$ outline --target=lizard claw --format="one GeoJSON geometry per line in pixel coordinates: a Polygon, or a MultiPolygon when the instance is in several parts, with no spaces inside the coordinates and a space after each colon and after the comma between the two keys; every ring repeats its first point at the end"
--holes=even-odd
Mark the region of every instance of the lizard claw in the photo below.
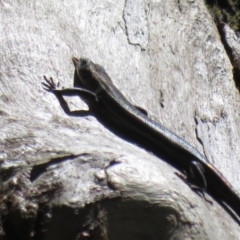
{"type": "Polygon", "coordinates": [[[56,84],[55,84],[52,77],[51,76],[48,80],[45,75],[44,77],[43,75],[45,82],[42,82],[43,89],[49,92],[54,92],[54,90],[56,90],[59,86],[59,81],[56,86],[56,84]]]}

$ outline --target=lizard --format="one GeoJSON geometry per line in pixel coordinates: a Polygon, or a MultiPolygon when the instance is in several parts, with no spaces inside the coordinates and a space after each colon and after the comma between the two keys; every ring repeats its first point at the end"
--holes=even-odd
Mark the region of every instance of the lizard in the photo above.
{"type": "Polygon", "coordinates": [[[131,142],[135,143],[154,154],[182,172],[188,171],[187,181],[191,184],[193,189],[199,188],[201,190],[208,193],[214,198],[239,222],[240,214],[240,196],[230,183],[224,177],[201,153],[183,139],[160,124],[148,117],[144,110],[131,104],[119,90],[115,86],[103,67],[86,58],[82,58],[78,59],[73,56],[72,60],[75,67],[73,88],[60,89],[54,82],[52,78],[48,78],[44,76],[43,88],[52,93],[57,97],[65,113],[71,116],[84,116],[91,113],[100,123],[119,136],[131,142]],[[75,96],[79,96],[89,107],[89,111],[71,111],[63,96],[75,96]]]}

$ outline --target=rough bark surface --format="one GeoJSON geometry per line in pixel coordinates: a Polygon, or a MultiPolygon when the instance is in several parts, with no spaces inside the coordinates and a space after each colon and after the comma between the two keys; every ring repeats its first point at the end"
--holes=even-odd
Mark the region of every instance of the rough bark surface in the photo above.
{"type": "MultiPolygon", "coordinates": [[[[24,1],[2,0],[0,20],[1,41],[0,88],[0,151],[1,183],[0,187],[1,233],[0,239],[75,239],[104,239],[113,240],[132,239],[240,239],[239,225],[214,201],[212,206],[194,192],[175,174],[176,170],[150,153],[116,136],[98,123],[94,117],[75,118],[66,116],[61,109],[56,98],[50,93],[43,91],[41,84],[44,75],[51,76],[63,86],[72,86],[73,73],[72,56],[85,56],[102,65],[124,95],[134,104],[146,109],[150,116],[189,142],[207,157],[209,161],[216,166],[231,183],[240,191],[240,138],[240,97],[233,80],[231,65],[220,40],[217,30],[202,0],[181,0],[161,1],[157,0],[95,1],[68,1],[46,0],[39,1],[29,0],[24,1]]],[[[67,98],[72,109],[87,108],[78,98],[67,98]]]]}

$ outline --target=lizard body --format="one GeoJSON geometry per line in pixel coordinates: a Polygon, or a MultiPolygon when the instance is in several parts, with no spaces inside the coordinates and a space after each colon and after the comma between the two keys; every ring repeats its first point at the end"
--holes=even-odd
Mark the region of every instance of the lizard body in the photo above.
{"type": "Polygon", "coordinates": [[[42,84],[46,90],[54,93],[58,99],[63,109],[68,114],[78,116],[87,114],[81,111],[71,112],[62,96],[67,94],[68,96],[77,95],[89,105],[89,113],[93,114],[97,119],[101,123],[116,134],[132,142],[136,143],[147,150],[151,151],[157,156],[169,163],[180,171],[184,171],[192,165],[196,168],[194,170],[201,169],[197,172],[202,176],[195,179],[193,175],[191,178],[201,189],[205,190],[224,206],[225,209],[229,207],[240,217],[240,197],[231,185],[214,166],[207,161],[206,158],[187,142],[160,124],[151,119],[140,109],[132,105],[114,85],[112,81],[102,66],[98,65],[87,59],[79,59],[73,58],[73,62],[75,66],[74,83],[75,88],[58,90],[51,77],[49,81],[45,76],[45,83],[42,84]]]}

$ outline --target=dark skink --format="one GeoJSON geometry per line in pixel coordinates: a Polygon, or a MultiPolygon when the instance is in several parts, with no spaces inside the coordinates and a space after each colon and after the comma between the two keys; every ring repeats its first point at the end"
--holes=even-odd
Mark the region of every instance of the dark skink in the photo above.
{"type": "Polygon", "coordinates": [[[132,105],[114,85],[112,81],[105,71],[103,67],[87,59],[83,58],[79,59],[73,57],[73,62],[75,66],[74,81],[74,88],[58,89],[52,79],[48,80],[44,75],[45,82],[42,83],[45,90],[52,92],[58,99],[64,111],[68,114],[74,116],[83,116],[89,113],[93,115],[105,126],[116,134],[129,141],[137,144],[169,163],[182,172],[188,170],[191,165],[202,170],[198,172],[202,179],[198,177],[191,176],[191,180],[198,186],[209,193],[214,198],[226,209],[226,205],[232,209],[240,217],[240,197],[233,187],[212,164],[209,163],[204,156],[188,143],[184,140],[158,123],[150,119],[143,110],[132,105]],[[77,111],[71,112],[67,104],[62,96],[72,96],[77,94],[88,106],[90,111],[77,111]]]}

